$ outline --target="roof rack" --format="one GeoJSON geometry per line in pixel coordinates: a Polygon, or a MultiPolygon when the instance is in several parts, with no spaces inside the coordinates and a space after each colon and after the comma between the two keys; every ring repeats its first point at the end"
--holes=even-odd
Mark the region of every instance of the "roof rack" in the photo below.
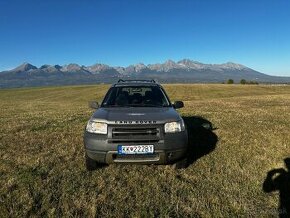
{"type": "Polygon", "coordinates": [[[148,80],[126,80],[120,79],[119,78],[118,83],[127,82],[137,82],[152,83],[156,83],[154,79],[148,80]]]}

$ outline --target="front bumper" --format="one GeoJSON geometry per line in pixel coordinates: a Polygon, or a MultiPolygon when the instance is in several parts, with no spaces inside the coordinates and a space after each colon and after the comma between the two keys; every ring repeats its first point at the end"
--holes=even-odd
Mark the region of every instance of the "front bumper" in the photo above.
{"type": "Polygon", "coordinates": [[[85,132],[84,137],[84,141],[85,149],[87,154],[90,158],[95,160],[100,163],[129,163],[152,164],[166,164],[174,162],[181,159],[185,157],[188,145],[188,138],[187,131],[182,131],[184,132],[165,134],[158,142],[148,143],[114,143],[107,139],[107,135],[102,135],[85,132]],[[119,144],[123,145],[154,144],[154,153],[146,155],[119,155],[117,150],[119,144]]]}

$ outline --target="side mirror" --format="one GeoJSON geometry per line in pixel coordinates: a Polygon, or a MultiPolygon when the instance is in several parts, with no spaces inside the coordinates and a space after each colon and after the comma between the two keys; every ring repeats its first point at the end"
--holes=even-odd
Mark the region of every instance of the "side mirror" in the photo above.
{"type": "Polygon", "coordinates": [[[89,107],[93,109],[98,109],[99,107],[99,106],[98,102],[94,101],[89,101],[91,102],[88,102],[89,107]]]}
{"type": "Polygon", "coordinates": [[[173,107],[176,109],[183,108],[184,107],[184,103],[181,101],[177,101],[173,102],[173,107]]]}

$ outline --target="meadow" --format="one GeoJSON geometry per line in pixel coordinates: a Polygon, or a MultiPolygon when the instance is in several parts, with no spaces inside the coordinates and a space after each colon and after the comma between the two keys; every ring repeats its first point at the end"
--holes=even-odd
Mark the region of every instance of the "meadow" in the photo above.
{"type": "MultiPolygon", "coordinates": [[[[178,111],[185,117],[190,130],[190,148],[189,153],[190,161],[187,168],[178,170],[169,165],[129,165],[115,164],[104,167],[92,172],[87,172],[84,163],[83,131],[87,121],[93,112],[88,106],[88,101],[93,100],[101,101],[109,86],[105,85],[73,86],[15,89],[0,90],[0,217],[71,217],[202,217],[278,217],[279,192],[264,193],[263,186],[267,173],[271,170],[284,167],[283,159],[290,157],[290,86],[253,85],[183,84],[163,85],[171,100],[183,100],[186,106],[178,111]],[[199,119],[212,123],[213,131],[194,127],[199,119]]],[[[285,194],[289,197],[290,193],[285,194]]]]}

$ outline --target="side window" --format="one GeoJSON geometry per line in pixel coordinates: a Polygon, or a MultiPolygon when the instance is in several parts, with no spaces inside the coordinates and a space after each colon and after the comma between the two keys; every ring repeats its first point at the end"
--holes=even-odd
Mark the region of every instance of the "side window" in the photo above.
{"type": "Polygon", "coordinates": [[[116,95],[116,91],[118,91],[114,88],[111,88],[108,92],[103,101],[103,105],[110,105],[114,104],[115,99],[116,95]]]}

